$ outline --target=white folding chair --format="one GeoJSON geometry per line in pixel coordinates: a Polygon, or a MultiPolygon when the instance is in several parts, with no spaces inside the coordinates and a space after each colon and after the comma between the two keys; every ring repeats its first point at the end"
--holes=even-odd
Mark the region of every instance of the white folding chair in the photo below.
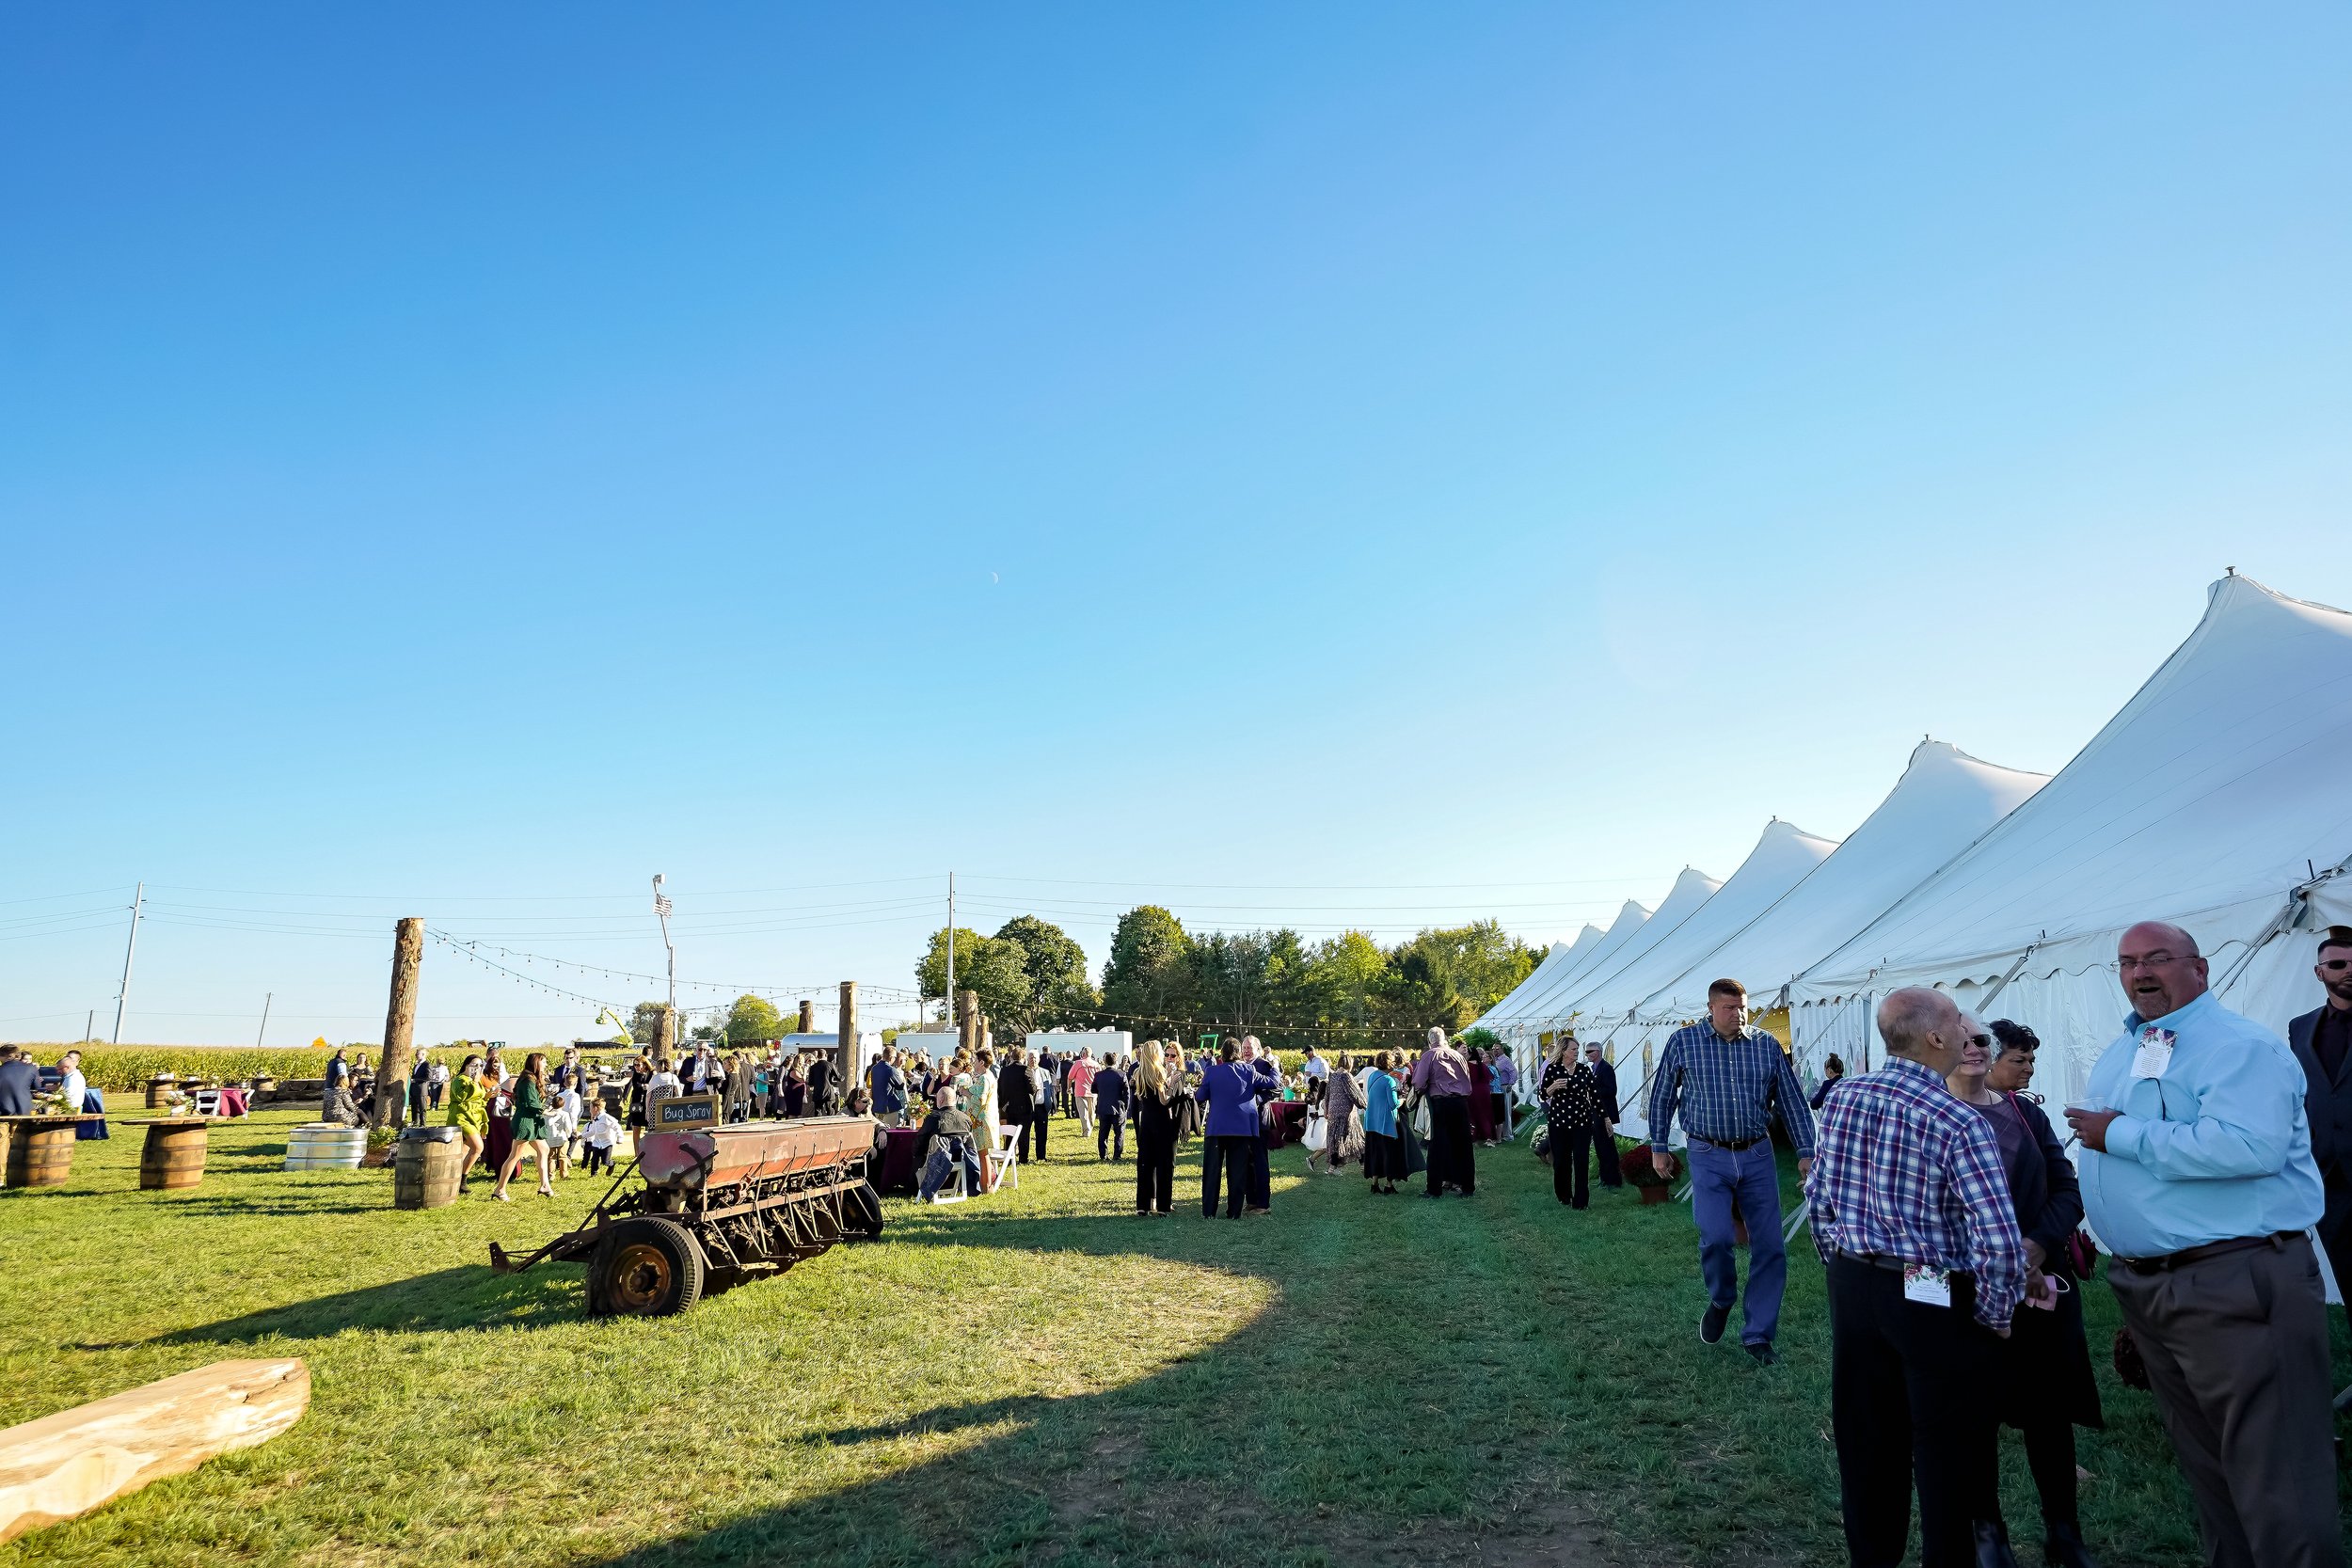
{"type": "Polygon", "coordinates": [[[999,1131],[999,1147],[984,1177],[987,1191],[993,1193],[1009,1181],[1017,1190],[1019,1182],[1015,1147],[1017,1136],[1017,1129],[1004,1128],[999,1131]]]}
{"type": "Polygon", "coordinates": [[[217,1117],[220,1114],[220,1091],[215,1088],[200,1088],[194,1091],[193,1105],[197,1115],[206,1117],[217,1117]]]}

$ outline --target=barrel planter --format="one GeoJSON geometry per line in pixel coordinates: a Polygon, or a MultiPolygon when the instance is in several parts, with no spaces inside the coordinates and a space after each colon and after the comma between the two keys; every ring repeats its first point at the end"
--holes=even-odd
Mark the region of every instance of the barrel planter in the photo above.
{"type": "Polygon", "coordinates": [[[448,1206],[455,1201],[466,1168],[467,1148],[454,1137],[454,1128],[413,1128],[396,1142],[393,1164],[393,1208],[403,1210],[423,1210],[448,1206]]]}
{"type": "Polygon", "coordinates": [[[289,1134],[284,1169],[291,1171],[358,1168],[365,1153],[367,1133],[365,1128],[347,1128],[330,1122],[296,1126],[289,1134]]]}
{"type": "Polygon", "coordinates": [[[250,1085],[250,1095],[253,1102],[258,1103],[274,1097],[278,1082],[274,1076],[263,1074],[254,1078],[250,1085]]]}
{"type": "Polygon", "coordinates": [[[70,1177],[78,1117],[16,1117],[8,1143],[5,1169],[6,1187],[38,1188],[63,1185],[70,1177]]]}
{"type": "Polygon", "coordinates": [[[169,1096],[177,1086],[177,1079],[171,1076],[151,1077],[146,1088],[146,1107],[151,1110],[164,1110],[169,1103],[169,1096]]]}
{"type": "Polygon", "coordinates": [[[197,1186],[203,1177],[208,1148],[207,1122],[202,1118],[171,1118],[149,1122],[140,1162],[139,1185],[142,1191],[174,1190],[197,1186]]]}

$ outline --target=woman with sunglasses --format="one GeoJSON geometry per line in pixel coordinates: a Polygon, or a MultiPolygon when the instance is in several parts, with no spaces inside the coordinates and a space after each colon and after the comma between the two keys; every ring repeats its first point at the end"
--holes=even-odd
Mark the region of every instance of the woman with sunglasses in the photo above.
{"type": "MultiPolygon", "coordinates": [[[[1964,1018],[1968,1034],[1960,1067],[1946,1080],[1950,1092],[1983,1115],[1996,1136],[2028,1262],[2027,1288],[2002,1349],[2004,1379],[1995,1396],[2004,1423],[2021,1430],[2043,1516],[2046,1561],[2060,1568],[2096,1568],[2080,1537],[2074,1426],[2104,1427],[2070,1246],[2084,1212],[2075,1173],[2042,1110],[2024,1093],[2031,1079],[2039,1041],[2032,1030],[2004,1018],[1987,1029],[1964,1018]]],[[[1980,1539],[1979,1561],[2015,1563],[2006,1544],[2006,1526],[1997,1516],[1987,1523],[2002,1543],[1993,1558],[1980,1539]]]]}

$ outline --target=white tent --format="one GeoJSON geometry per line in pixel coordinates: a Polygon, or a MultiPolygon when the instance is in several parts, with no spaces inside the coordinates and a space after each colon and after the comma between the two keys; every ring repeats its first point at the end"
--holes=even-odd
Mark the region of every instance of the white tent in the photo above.
{"type": "Polygon", "coordinates": [[[1837,847],[1836,841],[1812,835],[1775,818],[1766,827],[1750,854],[1729,879],[1645,952],[1596,982],[1577,1001],[1581,1038],[1601,1040],[1613,1060],[1641,1063],[1638,1072],[1619,1074],[1624,1131],[1638,1137],[1646,1129],[1641,1111],[1644,1082],[1656,1058],[1649,1038],[1631,1020],[1639,1003],[1658,988],[1703,959],[1824,863],[1837,847]]]}
{"type": "Polygon", "coordinates": [[[2135,920],[2164,917],[2197,935],[2224,1001],[2277,1029],[2321,996],[2309,970],[2312,928],[2352,917],[2352,614],[2280,595],[2236,575],[2214,584],[2204,617],[2176,652],[2065,768],[1968,848],[1791,983],[1801,1038],[1808,1017],[1861,1007],[1900,985],[1931,984],[1950,990],[1963,1006],[2029,1023],[2045,1042],[2041,1087],[2053,1099],[2079,1094],[2095,1053],[2115,1035],[2126,1008],[2113,970],[2117,938],[2135,920]]]}
{"type": "Polygon", "coordinates": [[[1607,989],[1617,976],[1631,972],[1699,912],[1724,882],[1686,865],[1653,915],[1621,949],[1591,966],[1548,1005],[1554,1018],[1577,1026],[1581,1034],[1596,1018],[1589,1000],[1608,995],[1607,989]]]}
{"type": "Polygon", "coordinates": [[[1837,841],[1816,836],[1776,818],[1768,824],[1749,856],[1707,901],[1635,962],[1629,963],[1592,987],[1576,1004],[1587,1021],[1582,1037],[1593,1038],[1595,1030],[1633,1022],[1644,1000],[1710,956],[1822,865],[1838,847],[1837,841]]]}
{"type": "MultiPolygon", "coordinates": [[[[1943,742],[1926,738],[1913,752],[1904,771],[1883,800],[1826,860],[1728,939],[1643,1000],[1634,1010],[1638,1023],[1666,1029],[1704,1015],[1708,983],[1723,975],[1741,980],[1759,1007],[1780,1003],[1791,978],[1882,913],[2039,789],[2049,776],[1988,764],[1943,742]]],[[[1818,1073],[1820,1053],[1844,1048],[1858,1071],[1870,1058],[1868,1039],[1829,1045],[1824,1028],[1815,1030],[1814,1053],[1799,1057],[1801,1069],[1818,1073]]]]}
{"type": "Polygon", "coordinates": [[[1605,939],[1606,933],[1591,924],[1584,925],[1572,943],[1553,943],[1547,955],[1518,985],[1486,1010],[1472,1027],[1485,1027],[1499,1034],[1520,1016],[1520,1010],[1528,999],[1545,992],[1597,943],[1605,939]]]}
{"type": "Polygon", "coordinates": [[[1540,1032],[1553,1028],[1559,1013],[1555,1005],[1597,964],[1607,962],[1638,936],[1651,913],[1633,900],[1626,900],[1601,940],[1585,947],[1581,939],[1576,946],[1583,949],[1582,956],[1564,962],[1549,979],[1537,986],[1534,974],[1504,999],[1514,1006],[1506,1016],[1501,1005],[1474,1022],[1471,1027],[1486,1027],[1502,1035],[1514,1045],[1514,1056],[1524,1062],[1533,1059],[1518,1048],[1523,1043],[1532,1047],[1540,1032]]]}

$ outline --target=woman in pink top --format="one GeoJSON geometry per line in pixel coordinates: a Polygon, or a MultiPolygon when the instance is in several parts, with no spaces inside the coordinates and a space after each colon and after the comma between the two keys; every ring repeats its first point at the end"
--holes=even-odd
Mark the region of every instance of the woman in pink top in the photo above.
{"type": "Polygon", "coordinates": [[[1067,1078],[1075,1101],[1082,1138],[1091,1136],[1093,1130],[1093,1104],[1090,1089],[1096,1069],[1090,1058],[1090,1049],[1082,1048],[1067,1069],[1067,1078]]]}

